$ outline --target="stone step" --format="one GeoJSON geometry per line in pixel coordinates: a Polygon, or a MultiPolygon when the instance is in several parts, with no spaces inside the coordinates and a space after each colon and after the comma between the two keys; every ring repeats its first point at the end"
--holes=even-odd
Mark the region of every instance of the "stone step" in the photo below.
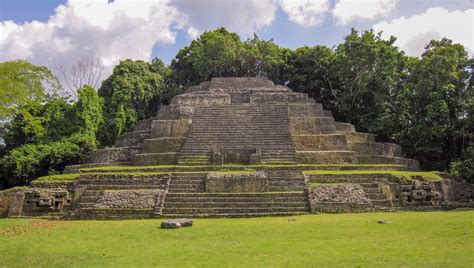
{"type": "Polygon", "coordinates": [[[165,206],[162,211],[163,214],[215,214],[225,213],[223,214],[232,213],[259,213],[282,212],[309,212],[309,206],[297,207],[271,207],[267,208],[251,207],[243,207],[237,208],[227,207],[197,208],[169,208],[165,206]]]}
{"type": "Polygon", "coordinates": [[[80,219],[129,219],[146,218],[150,218],[154,217],[153,210],[122,209],[105,209],[85,208],[81,208],[69,214],[67,218],[80,219]]]}
{"type": "Polygon", "coordinates": [[[137,184],[138,185],[130,184],[117,185],[109,184],[101,185],[89,184],[88,187],[95,190],[128,190],[147,189],[163,189],[163,186],[161,185],[137,184]]]}
{"type": "Polygon", "coordinates": [[[217,197],[212,198],[206,197],[183,197],[169,196],[171,195],[175,195],[180,193],[168,193],[165,199],[165,202],[203,202],[201,203],[210,202],[228,203],[239,202],[261,202],[265,201],[277,203],[294,202],[306,202],[308,198],[304,197],[276,197],[272,198],[252,197],[221,197],[217,198],[217,197]]]}
{"type": "Polygon", "coordinates": [[[308,202],[288,202],[275,204],[274,202],[227,202],[224,204],[221,202],[172,202],[166,201],[165,206],[167,209],[176,208],[217,208],[223,205],[229,208],[243,208],[247,207],[260,208],[270,208],[275,206],[282,207],[288,207],[292,208],[294,207],[298,208],[303,207],[308,207],[308,202]]]}
{"type": "Polygon", "coordinates": [[[308,214],[308,212],[280,212],[258,213],[249,213],[241,212],[243,213],[238,212],[240,213],[222,213],[202,214],[204,213],[198,214],[163,214],[163,217],[172,218],[184,217],[185,218],[214,218],[212,217],[219,218],[228,218],[251,217],[255,217],[278,216],[291,216],[308,214]]]}

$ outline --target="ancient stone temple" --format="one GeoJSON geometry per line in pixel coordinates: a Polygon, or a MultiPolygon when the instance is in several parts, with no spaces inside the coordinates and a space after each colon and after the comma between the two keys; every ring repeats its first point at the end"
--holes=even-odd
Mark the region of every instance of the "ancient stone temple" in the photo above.
{"type": "Polygon", "coordinates": [[[349,212],[405,209],[433,209],[472,205],[473,188],[470,184],[447,178],[428,180],[422,176],[397,176],[395,171],[415,171],[419,169],[418,161],[402,157],[402,149],[397,144],[376,142],[374,134],[357,132],[353,125],[335,121],[331,113],[305,94],[294,92],[284,86],[275,85],[266,78],[235,77],[231,78],[216,78],[189,88],[184,93],[173,98],[170,105],[162,106],[155,117],[138,122],[133,131],[118,137],[114,147],[93,152],[88,163],[67,167],[67,179],[33,181],[29,188],[13,190],[0,196],[0,212],[12,216],[48,216],[74,218],[104,218],[241,216],[286,215],[315,212],[349,212]]]}

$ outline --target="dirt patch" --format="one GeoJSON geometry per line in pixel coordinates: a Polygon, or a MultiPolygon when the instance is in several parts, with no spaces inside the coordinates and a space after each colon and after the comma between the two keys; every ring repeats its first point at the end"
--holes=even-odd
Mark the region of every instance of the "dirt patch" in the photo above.
{"type": "Polygon", "coordinates": [[[14,225],[6,227],[7,228],[0,229],[0,236],[14,236],[23,234],[31,232],[40,229],[47,229],[59,226],[63,226],[72,224],[71,222],[61,221],[56,221],[41,220],[37,221],[33,221],[32,223],[28,224],[14,225]]]}

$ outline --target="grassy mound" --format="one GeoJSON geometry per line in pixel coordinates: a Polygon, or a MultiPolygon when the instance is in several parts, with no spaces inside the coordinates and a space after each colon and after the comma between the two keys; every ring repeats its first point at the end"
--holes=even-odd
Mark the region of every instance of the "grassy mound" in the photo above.
{"type": "Polygon", "coordinates": [[[211,267],[233,266],[248,267],[309,267],[329,266],[352,267],[472,267],[474,260],[472,249],[474,242],[474,232],[472,226],[474,211],[454,211],[450,212],[411,212],[356,214],[324,214],[293,217],[296,221],[291,220],[287,217],[277,217],[241,219],[197,219],[194,227],[175,230],[164,230],[159,228],[160,220],[102,221],[53,221],[18,219],[0,219],[0,267],[65,267],[110,266],[127,267],[156,266],[179,267],[188,266],[211,267]],[[392,224],[377,224],[380,219],[389,220],[392,224]]]}

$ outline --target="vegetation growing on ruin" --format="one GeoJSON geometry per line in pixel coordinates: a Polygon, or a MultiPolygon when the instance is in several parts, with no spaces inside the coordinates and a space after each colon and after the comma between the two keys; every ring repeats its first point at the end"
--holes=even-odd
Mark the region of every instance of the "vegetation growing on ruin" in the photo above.
{"type": "Polygon", "coordinates": [[[332,214],[311,215],[291,217],[294,221],[287,217],[271,217],[240,219],[195,219],[193,227],[174,230],[159,229],[160,220],[92,221],[53,221],[22,219],[0,219],[0,267],[76,267],[101,267],[105,266],[134,267],[164,266],[169,267],[197,266],[202,267],[215,267],[224,264],[242,267],[278,267],[282,266],[299,267],[321,267],[328,266],[351,267],[471,267],[474,260],[472,249],[474,238],[472,227],[473,211],[454,211],[450,212],[419,212],[332,214]],[[377,224],[382,219],[392,222],[389,224],[377,224]]]}

